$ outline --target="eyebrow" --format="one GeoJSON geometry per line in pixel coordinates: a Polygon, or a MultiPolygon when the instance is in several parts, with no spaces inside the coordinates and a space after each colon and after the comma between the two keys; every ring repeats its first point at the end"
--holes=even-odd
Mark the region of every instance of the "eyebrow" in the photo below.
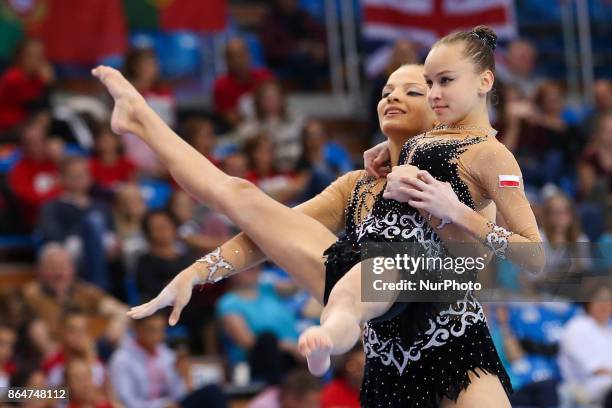
{"type": "MultiPolygon", "coordinates": [[[[455,71],[451,70],[446,70],[439,72],[433,76],[436,77],[445,74],[451,73],[455,73],[455,71]]],[[[424,76],[425,78],[429,78],[428,77],[425,73],[424,76]]]]}
{"type": "MultiPolygon", "coordinates": [[[[424,84],[413,82],[408,82],[410,83],[405,83],[399,86],[410,86],[415,85],[420,86],[424,86],[424,84]]],[[[388,87],[395,86],[394,84],[387,83],[383,88],[384,89],[388,87]]]]}

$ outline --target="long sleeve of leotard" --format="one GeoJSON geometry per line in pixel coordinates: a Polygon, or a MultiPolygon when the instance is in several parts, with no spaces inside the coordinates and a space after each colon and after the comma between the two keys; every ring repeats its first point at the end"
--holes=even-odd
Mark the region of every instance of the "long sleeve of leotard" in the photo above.
{"type": "MultiPolygon", "coordinates": [[[[206,255],[207,262],[202,262],[198,271],[201,282],[210,281],[216,281],[228,275],[242,271],[254,266],[264,261],[267,257],[245,233],[239,233],[212,252],[206,255]]],[[[340,177],[319,194],[311,199],[295,207],[294,210],[305,214],[318,221],[334,233],[339,231],[344,227],[346,204],[358,179],[365,172],[361,171],[352,171],[340,177]]]]}
{"type": "Polygon", "coordinates": [[[521,172],[519,166],[512,153],[502,144],[496,140],[491,140],[476,146],[477,150],[465,164],[469,169],[470,174],[485,198],[493,200],[498,210],[502,215],[507,224],[507,229],[502,227],[473,211],[468,211],[456,222],[491,249],[497,257],[506,259],[531,272],[538,273],[544,268],[545,262],[544,249],[533,212],[525,194],[521,172]]]}

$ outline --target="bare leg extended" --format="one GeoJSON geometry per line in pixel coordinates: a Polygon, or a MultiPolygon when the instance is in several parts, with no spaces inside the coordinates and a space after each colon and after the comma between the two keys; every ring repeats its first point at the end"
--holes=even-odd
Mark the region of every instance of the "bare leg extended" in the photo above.
{"type": "Polygon", "coordinates": [[[108,67],[98,67],[92,73],[102,81],[115,101],[111,122],[112,130],[119,134],[134,133],[146,142],[157,154],[178,183],[193,196],[213,209],[224,213],[259,246],[266,256],[292,275],[296,281],[322,303],[324,284],[324,266],[322,254],[326,248],[336,240],[336,236],[315,220],[276,202],[248,181],[225,174],[178,136],[153,112],[139,93],[118,71],[108,67]]]}
{"type": "Polygon", "coordinates": [[[299,350],[307,359],[310,372],[314,375],[320,376],[326,372],[330,364],[330,355],[342,354],[350,350],[360,338],[363,324],[368,321],[387,312],[397,297],[395,292],[385,293],[386,297],[379,302],[361,302],[361,262],[354,267],[336,283],[330,294],[329,300],[323,311],[321,318],[321,326],[314,326],[306,330],[300,337],[298,345],[299,350]]]}

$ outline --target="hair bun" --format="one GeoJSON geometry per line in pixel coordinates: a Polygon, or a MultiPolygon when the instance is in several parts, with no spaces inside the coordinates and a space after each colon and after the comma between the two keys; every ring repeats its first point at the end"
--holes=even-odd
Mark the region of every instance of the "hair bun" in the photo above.
{"type": "Polygon", "coordinates": [[[485,25],[479,25],[472,30],[472,33],[482,40],[493,50],[495,50],[497,43],[497,36],[493,30],[489,27],[485,25]]]}

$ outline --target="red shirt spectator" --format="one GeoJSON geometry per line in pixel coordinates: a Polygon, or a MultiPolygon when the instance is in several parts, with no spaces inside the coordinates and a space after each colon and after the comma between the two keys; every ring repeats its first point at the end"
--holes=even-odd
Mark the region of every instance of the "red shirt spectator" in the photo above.
{"type": "Polygon", "coordinates": [[[228,74],[223,75],[216,79],[214,86],[214,98],[215,108],[218,112],[223,113],[235,109],[240,98],[247,93],[252,93],[257,87],[262,82],[273,78],[272,73],[266,69],[252,69],[247,77],[242,81],[228,74]]]}
{"type": "Polygon", "coordinates": [[[216,111],[221,114],[229,125],[234,126],[238,124],[241,119],[237,109],[238,103],[241,97],[248,93],[252,93],[261,82],[272,79],[273,77],[272,73],[266,69],[258,69],[251,67],[249,52],[245,43],[239,39],[234,39],[229,41],[226,47],[226,52],[227,74],[217,78],[214,84],[214,106],[216,111]]]}
{"type": "Polygon", "coordinates": [[[49,160],[45,159],[40,161],[26,157],[23,157],[11,171],[9,175],[9,184],[13,193],[21,203],[22,214],[29,225],[34,226],[38,217],[39,211],[43,204],[59,195],[60,191],[59,174],[59,170],[55,164],[49,160]]]}
{"type": "Polygon", "coordinates": [[[35,101],[42,97],[45,89],[45,82],[39,75],[29,75],[21,68],[15,66],[8,69],[0,79],[0,132],[6,131],[24,120],[28,114],[27,107],[28,103],[35,101]]]}
{"type": "Polygon", "coordinates": [[[25,120],[33,104],[44,98],[45,87],[53,78],[53,71],[44,56],[44,49],[42,43],[35,39],[27,39],[17,47],[14,65],[8,68],[0,78],[0,132],[6,131],[25,120]]]}

